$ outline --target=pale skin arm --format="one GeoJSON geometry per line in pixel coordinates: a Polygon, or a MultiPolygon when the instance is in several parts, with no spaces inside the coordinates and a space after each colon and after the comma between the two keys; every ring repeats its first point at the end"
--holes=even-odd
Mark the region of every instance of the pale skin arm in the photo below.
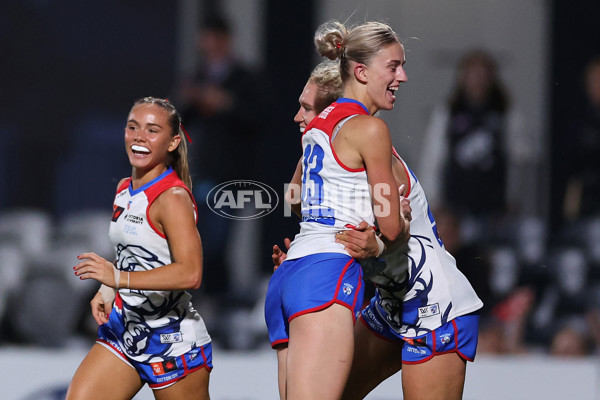
{"type": "MultiPolygon", "coordinates": [[[[336,242],[340,243],[345,246],[345,250],[354,258],[359,259],[365,259],[371,257],[377,257],[379,254],[379,246],[375,238],[375,231],[373,226],[370,226],[367,222],[363,221],[354,229],[341,232],[336,235],[336,242]]],[[[402,184],[399,189],[401,212],[401,217],[405,220],[404,227],[407,234],[410,230],[410,221],[412,220],[410,202],[408,199],[403,196],[406,187],[402,184]]],[[[386,249],[383,254],[385,255],[390,249],[386,249]]]]}
{"type": "Polygon", "coordinates": [[[365,116],[357,116],[346,123],[335,140],[334,144],[336,152],[344,151],[346,159],[353,165],[364,165],[369,183],[373,190],[373,203],[375,214],[382,237],[387,248],[394,248],[407,242],[409,236],[405,226],[406,220],[400,217],[400,201],[396,190],[397,186],[392,169],[392,146],[390,133],[386,123],[382,119],[365,116]],[[341,136],[342,131],[346,134],[341,136]]]}
{"type": "MultiPolygon", "coordinates": [[[[164,232],[168,240],[172,256],[174,260],[172,264],[146,271],[129,272],[121,271],[119,279],[118,287],[145,290],[176,290],[197,289],[200,285],[202,278],[202,248],[200,236],[196,227],[193,211],[193,203],[185,188],[175,187],[167,190],[156,199],[149,212],[151,219],[159,231],[164,232]]],[[[78,256],[80,262],[74,267],[75,275],[83,279],[94,279],[110,287],[117,287],[113,264],[94,253],[84,253],[78,256]]]]}

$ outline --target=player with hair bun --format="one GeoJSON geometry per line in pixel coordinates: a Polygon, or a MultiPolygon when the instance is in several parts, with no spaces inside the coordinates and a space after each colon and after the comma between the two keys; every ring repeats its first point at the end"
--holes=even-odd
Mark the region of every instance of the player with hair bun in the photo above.
{"type": "MultiPolygon", "coordinates": [[[[392,160],[393,172],[398,186],[408,199],[401,195],[401,204],[411,218],[410,228],[411,236],[407,245],[383,253],[385,269],[368,278],[377,284],[375,296],[360,314],[360,320],[355,325],[355,347],[352,368],[341,399],[347,400],[362,399],[383,381],[403,368],[402,382],[404,399],[462,399],[467,360],[473,362],[477,345],[478,317],[477,311],[482,305],[471,285],[457,268],[455,260],[445,249],[439,236],[423,190],[415,175],[394,149],[392,160]],[[424,376],[435,376],[435,380],[423,379],[424,376]]],[[[348,253],[360,261],[364,270],[366,265],[379,250],[374,228],[362,221],[357,229],[344,231],[336,235],[337,241],[345,246],[348,253]]],[[[302,93],[298,115],[305,115],[302,119],[294,118],[301,125],[310,122],[322,109],[313,106],[323,99],[309,97],[302,93]],[[304,113],[306,97],[314,108],[310,114],[304,113]]],[[[275,244],[272,257],[276,269],[288,256],[275,244]]],[[[300,170],[296,169],[291,187],[297,193],[301,192],[300,170]]],[[[298,203],[289,189],[286,198],[296,212],[298,203]]],[[[289,249],[290,241],[286,238],[284,242],[289,249]]],[[[340,73],[336,65],[330,70],[340,73]]],[[[324,92],[313,90],[315,96],[324,92]]]]}
{"type": "MultiPolygon", "coordinates": [[[[391,249],[404,244],[408,237],[409,217],[400,211],[400,202],[391,166],[392,148],[390,134],[385,122],[373,116],[379,109],[392,110],[395,99],[394,92],[406,78],[403,68],[404,50],[397,36],[387,24],[366,23],[350,29],[338,23],[326,23],[316,31],[315,40],[317,51],[331,60],[340,59],[340,65],[348,70],[341,74],[344,95],[324,110],[306,126],[302,136],[303,156],[301,160],[301,229],[292,242],[286,259],[273,274],[267,293],[265,315],[272,347],[277,350],[279,391],[281,399],[338,399],[342,394],[352,363],[354,344],[353,327],[356,314],[362,306],[363,287],[361,267],[335,238],[336,233],[359,225],[363,220],[372,225],[377,221],[381,235],[381,242],[391,249]]],[[[298,114],[295,120],[302,126],[298,114]]],[[[379,249],[372,256],[380,255],[379,249]]]]}

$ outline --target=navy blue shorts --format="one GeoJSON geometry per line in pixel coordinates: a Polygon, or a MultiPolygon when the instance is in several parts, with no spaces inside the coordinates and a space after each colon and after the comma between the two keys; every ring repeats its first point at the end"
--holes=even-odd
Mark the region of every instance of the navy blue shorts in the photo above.
{"type": "Polygon", "coordinates": [[[195,348],[180,356],[169,358],[159,362],[144,363],[134,361],[125,355],[108,324],[103,324],[99,328],[96,342],[105,347],[133,368],[138,372],[142,381],[148,384],[150,388],[155,389],[165,388],[175,383],[187,375],[201,368],[206,368],[209,372],[213,369],[212,360],[212,348],[211,343],[195,348]]]}
{"type": "Polygon", "coordinates": [[[476,312],[457,317],[436,329],[424,335],[412,338],[407,338],[394,331],[380,314],[373,310],[373,305],[371,304],[360,312],[360,320],[376,335],[387,341],[403,343],[402,352],[402,364],[416,364],[425,362],[437,355],[455,352],[462,358],[468,361],[474,361],[476,353],[478,338],[479,314],[476,312]]]}
{"type": "Polygon", "coordinates": [[[322,310],[334,304],[340,304],[350,309],[353,315],[357,314],[362,305],[364,290],[361,267],[352,257],[340,253],[325,253],[306,256],[298,259],[284,261],[271,277],[265,301],[265,315],[270,341],[272,347],[289,341],[289,322],[296,317],[305,314],[322,310]]]}

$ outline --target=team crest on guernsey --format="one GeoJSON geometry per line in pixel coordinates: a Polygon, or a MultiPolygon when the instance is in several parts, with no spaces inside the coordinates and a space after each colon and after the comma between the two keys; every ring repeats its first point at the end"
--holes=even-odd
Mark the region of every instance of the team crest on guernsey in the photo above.
{"type": "Polygon", "coordinates": [[[354,288],[353,285],[352,285],[348,283],[344,283],[343,285],[343,289],[342,289],[344,294],[346,295],[350,295],[352,292],[354,288]]]}

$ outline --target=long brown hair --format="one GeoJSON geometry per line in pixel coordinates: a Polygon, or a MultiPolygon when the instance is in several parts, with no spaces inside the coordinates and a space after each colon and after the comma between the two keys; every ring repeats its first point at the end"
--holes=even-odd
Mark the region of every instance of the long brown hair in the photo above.
{"type": "Polygon", "coordinates": [[[179,177],[191,191],[192,187],[192,181],[189,167],[188,156],[188,151],[186,137],[182,130],[180,115],[171,102],[167,100],[153,97],[145,97],[136,101],[132,107],[132,109],[141,104],[155,104],[169,112],[168,123],[171,128],[171,136],[180,135],[181,139],[177,148],[173,151],[169,152],[167,162],[167,166],[172,167],[179,177]]]}

